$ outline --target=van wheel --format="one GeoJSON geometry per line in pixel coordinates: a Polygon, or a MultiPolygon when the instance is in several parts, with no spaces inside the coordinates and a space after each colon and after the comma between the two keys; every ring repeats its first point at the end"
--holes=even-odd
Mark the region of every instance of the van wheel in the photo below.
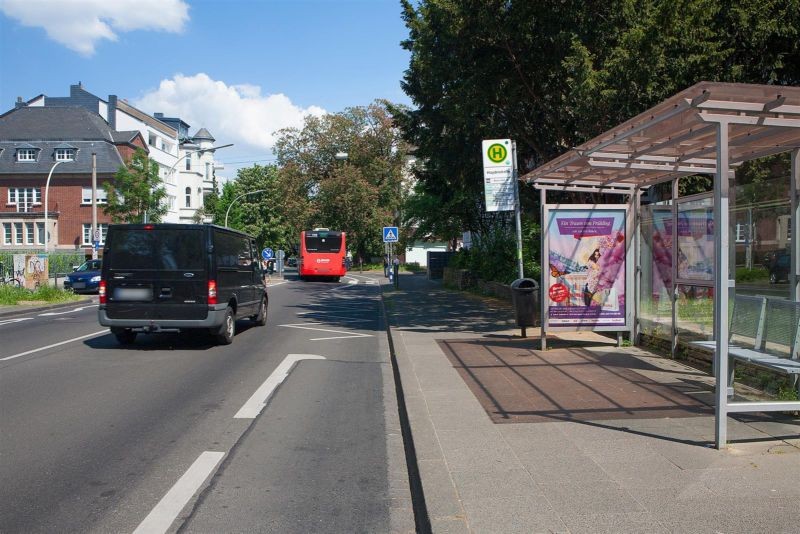
{"type": "Polygon", "coordinates": [[[135,340],[137,333],[129,329],[122,329],[116,330],[116,329],[111,331],[116,338],[119,344],[124,345],[128,345],[132,344],[135,340]]]}
{"type": "Polygon", "coordinates": [[[268,303],[266,298],[262,298],[261,305],[260,305],[258,314],[252,317],[253,322],[255,326],[262,326],[266,325],[267,321],[267,309],[268,303]]]}
{"type": "Polygon", "coordinates": [[[224,320],[216,336],[216,339],[219,344],[226,345],[231,344],[235,335],[235,324],[236,318],[233,310],[229,305],[226,309],[224,320]]]}

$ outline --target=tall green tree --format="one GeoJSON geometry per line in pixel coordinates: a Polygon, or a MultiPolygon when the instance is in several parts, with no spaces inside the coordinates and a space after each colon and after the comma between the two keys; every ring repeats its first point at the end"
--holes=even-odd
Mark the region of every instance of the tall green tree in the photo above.
{"type": "Polygon", "coordinates": [[[121,167],[114,176],[114,181],[106,185],[108,204],[102,209],[116,223],[138,223],[145,222],[145,217],[148,222],[160,222],[168,209],[164,202],[166,196],[166,192],[161,183],[158,171],[158,164],[149,158],[143,150],[137,149],[133,155],[129,164],[121,167]]]}
{"type": "MultiPolygon", "coordinates": [[[[416,171],[419,194],[429,197],[423,202],[440,207],[428,216],[431,225],[444,226],[458,220],[463,229],[484,232],[494,225],[493,216],[483,213],[480,140],[492,138],[516,139],[521,174],[526,172],[643,111],[675,93],[702,80],[796,85],[800,80],[800,0],[613,0],[605,3],[582,0],[544,0],[535,2],[511,0],[400,0],[409,37],[401,44],[412,55],[401,85],[414,104],[408,109],[390,109],[422,164],[416,171]]],[[[537,217],[538,200],[532,190],[522,188],[523,215],[537,217]]]]}
{"type": "Polygon", "coordinates": [[[279,180],[287,222],[298,236],[301,231],[315,227],[324,227],[345,231],[348,235],[349,249],[359,257],[366,259],[382,253],[381,227],[392,225],[400,220],[408,148],[388,111],[388,103],[378,101],[364,107],[349,108],[340,113],[306,118],[303,128],[282,130],[279,134],[275,150],[281,170],[279,180]],[[337,154],[347,153],[346,159],[337,159],[337,154]]]}

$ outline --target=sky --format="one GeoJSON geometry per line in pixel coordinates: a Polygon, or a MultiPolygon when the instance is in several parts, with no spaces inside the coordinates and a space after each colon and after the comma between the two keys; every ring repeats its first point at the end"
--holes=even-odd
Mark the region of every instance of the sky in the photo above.
{"type": "Polygon", "coordinates": [[[305,116],[342,111],[347,107],[368,105],[376,99],[411,104],[399,85],[410,56],[399,44],[409,36],[397,0],[0,0],[0,114],[12,108],[18,96],[27,101],[40,94],[52,97],[69,96],[69,86],[81,82],[84,89],[106,100],[112,93],[150,114],[157,112],[179,117],[191,125],[190,134],[205,126],[216,139],[216,145],[235,144],[216,153],[216,159],[226,164],[226,171],[255,163],[264,164],[273,160],[274,131],[287,127],[301,127],[305,116]]]}

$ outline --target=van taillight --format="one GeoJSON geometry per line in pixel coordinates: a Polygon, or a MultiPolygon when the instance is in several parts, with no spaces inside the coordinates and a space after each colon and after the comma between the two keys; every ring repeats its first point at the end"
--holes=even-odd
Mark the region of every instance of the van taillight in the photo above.
{"type": "Polygon", "coordinates": [[[217,288],[216,281],[212,280],[208,280],[208,296],[207,301],[209,305],[217,305],[217,288]]]}
{"type": "Polygon", "coordinates": [[[99,299],[99,303],[101,304],[105,304],[106,302],[106,291],[107,289],[105,280],[101,280],[99,283],[98,291],[99,299]]]}

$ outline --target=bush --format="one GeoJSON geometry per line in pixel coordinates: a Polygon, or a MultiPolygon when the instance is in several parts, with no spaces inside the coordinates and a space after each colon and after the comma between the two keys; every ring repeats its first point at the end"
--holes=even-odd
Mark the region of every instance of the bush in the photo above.
{"type": "Polygon", "coordinates": [[[735,276],[736,282],[742,282],[765,281],[769,279],[769,272],[764,269],[749,269],[742,267],[737,267],[735,276]]]}

